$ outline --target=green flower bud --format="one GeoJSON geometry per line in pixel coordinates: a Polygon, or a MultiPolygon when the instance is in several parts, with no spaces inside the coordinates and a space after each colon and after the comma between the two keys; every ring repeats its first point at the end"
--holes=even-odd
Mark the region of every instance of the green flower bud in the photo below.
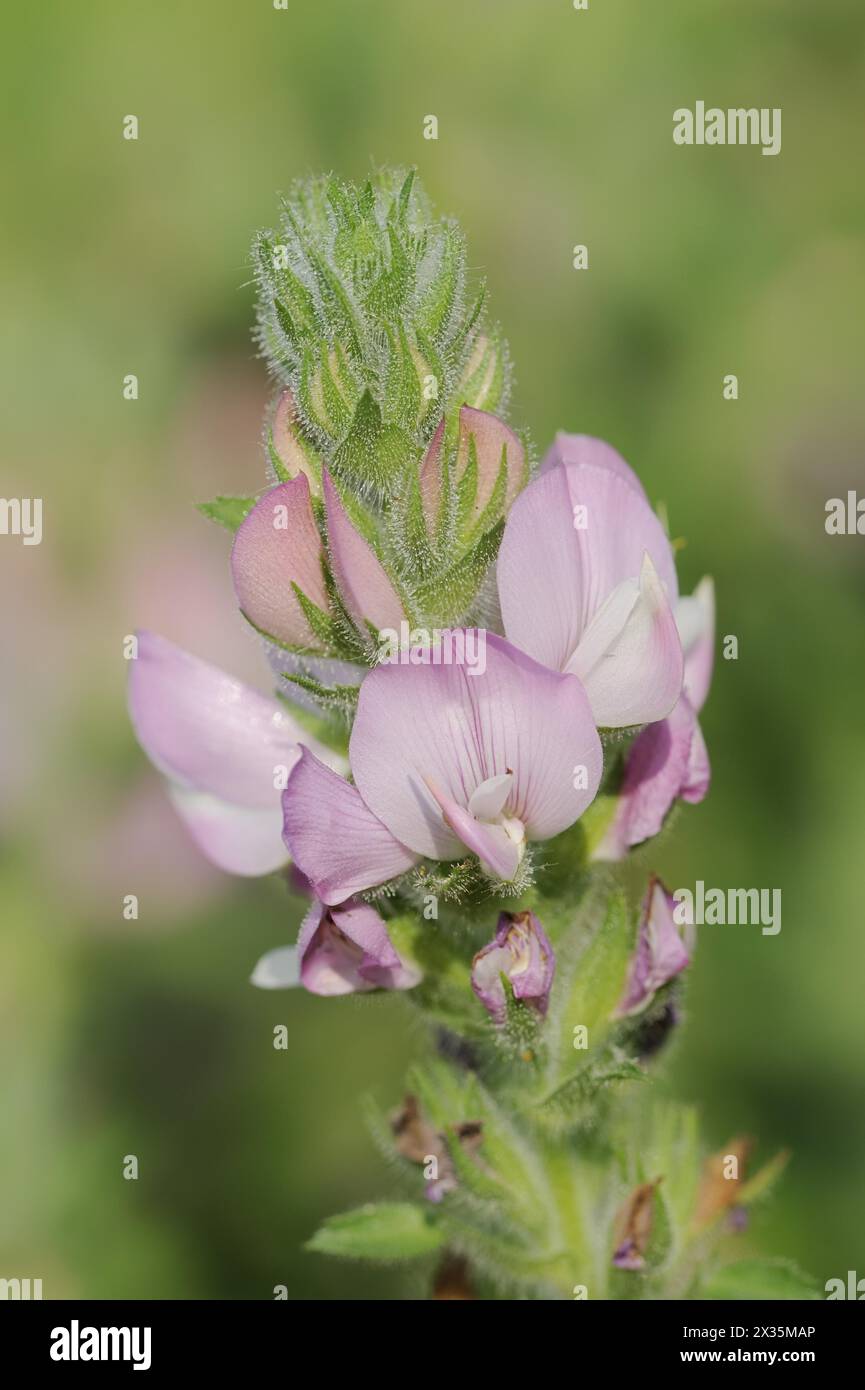
{"type": "Polygon", "coordinates": [[[483,291],[468,299],[465,242],[456,223],[436,217],[413,172],[383,170],[358,187],[325,177],[297,183],[286,200],[278,231],[259,234],[253,249],[259,293],[258,332],[260,346],[277,378],[292,391],[300,430],[345,485],[380,504],[393,496],[424,451],[441,419],[464,402],[483,409],[501,408],[506,398],[509,372],[506,347],[498,334],[483,333],[483,291]]]}

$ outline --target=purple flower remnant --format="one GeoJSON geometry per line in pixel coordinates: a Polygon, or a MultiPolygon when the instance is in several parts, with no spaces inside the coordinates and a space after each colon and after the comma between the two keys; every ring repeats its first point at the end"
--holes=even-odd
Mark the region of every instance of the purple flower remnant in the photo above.
{"type": "Polygon", "coordinates": [[[555,968],[554,951],[538,918],[531,911],[515,914],[501,913],[494,939],[475,956],[472,968],[472,989],[499,1026],[505,1022],[507,1007],[503,975],[509,982],[515,998],[532,1007],[542,1016],[546,1015],[555,968]]]}

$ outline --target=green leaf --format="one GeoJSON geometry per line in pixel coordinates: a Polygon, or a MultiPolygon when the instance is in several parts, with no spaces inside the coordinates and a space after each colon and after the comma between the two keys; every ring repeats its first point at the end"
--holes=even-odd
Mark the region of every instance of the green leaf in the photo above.
{"type": "MultiPolygon", "coordinates": [[[[487,533],[496,523],[502,515],[504,508],[508,476],[508,464],[507,445],[503,445],[499,467],[492,493],[479,518],[473,521],[466,537],[466,543],[471,545],[477,536],[487,533]]],[[[472,442],[475,436],[471,436],[472,442]]]]}
{"type": "Polygon", "coordinates": [[[504,346],[498,334],[491,338],[479,336],[472,347],[472,351],[464,369],[462,379],[458,388],[459,399],[469,406],[492,413],[497,412],[506,393],[507,377],[507,362],[504,346]]]}
{"type": "Polygon", "coordinates": [[[400,190],[398,203],[400,220],[404,223],[407,219],[412,188],[416,174],[416,170],[412,168],[409,171],[400,190]]]}
{"type": "Polygon", "coordinates": [[[449,357],[458,359],[470,349],[475,331],[483,312],[486,301],[486,286],[482,285],[469,314],[459,326],[457,333],[448,348],[449,357]]]}
{"type": "Polygon", "coordinates": [[[296,399],[302,419],[312,431],[327,438],[328,434],[328,423],[324,416],[324,404],[321,394],[318,376],[318,361],[315,353],[308,346],[303,352],[300,365],[300,370],[296,385],[296,399]]]}
{"type": "Polygon", "coordinates": [[[421,574],[428,574],[434,570],[434,554],[427,528],[420,485],[420,475],[416,464],[410,463],[405,471],[403,483],[388,514],[387,529],[391,552],[401,564],[401,572],[408,578],[421,574]]]}
{"type": "Polygon", "coordinates": [[[584,858],[588,862],[612,825],[619,805],[618,795],[599,792],[579,822],[582,828],[584,858]]]}
{"type": "Polygon", "coordinates": [[[603,1061],[598,1067],[591,1070],[590,1079],[591,1088],[595,1089],[615,1081],[631,1081],[648,1082],[648,1077],[644,1069],[636,1062],[630,1059],[613,1057],[609,1060],[603,1061]]]}
{"type": "Polygon", "coordinates": [[[474,549],[443,575],[417,590],[417,607],[430,617],[445,624],[453,623],[465,615],[476,595],[486,573],[497,554],[505,523],[499,522],[494,528],[481,537],[474,549]]]}
{"type": "Polygon", "coordinates": [[[279,482],[290,481],[290,476],[275,447],[273,440],[272,430],[269,429],[267,439],[267,455],[276,477],[279,482]]]}
{"type": "Polygon", "coordinates": [[[349,430],[333,456],[333,469],[336,475],[359,492],[373,488],[384,494],[391,493],[414,450],[411,440],[395,426],[383,426],[381,408],[367,388],[358,402],[349,430]]]}
{"type": "Polygon", "coordinates": [[[199,511],[204,515],[234,533],[256,503],[257,498],[246,496],[219,496],[212,501],[196,504],[199,511]]]}
{"type": "Polygon", "coordinates": [[[555,1037],[551,1044],[551,1067],[546,1102],[600,1056],[600,1049],[612,1026],[612,1015],[622,995],[635,937],[635,927],[622,889],[615,889],[608,900],[603,924],[595,930],[581,951],[576,928],[556,946],[558,957],[557,977],[551,1003],[551,1016],[555,1037]],[[579,1026],[586,1027],[589,1047],[585,1050],[573,1048],[574,1030],[579,1026]]]}
{"type": "Polygon", "coordinates": [[[307,1250],[353,1259],[392,1261],[418,1258],[436,1251],[444,1242],[443,1234],[436,1225],[434,1213],[411,1203],[382,1203],[367,1205],[327,1219],[306,1245],[307,1250]]]}
{"type": "Polygon", "coordinates": [[[273,302],[278,324],[286,338],[293,352],[297,352],[298,342],[298,335],[288,307],[279,297],[275,296],[273,302]]]}
{"type": "MultiPolygon", "coordinates": [[[[282,689],[276,689],[275,696],[282,704],[291,711],[292,717],[317,740],[333,751],[347,758],[348,752],[348,731],[346,727],[347,720],[335,717],[343,711],[328,707],[317,713],[301,705],[282,689]]],[[[340,689],[354,693],[355,705],[358,687],[323,687],[327,689],[340,689]]],[[[303,677],[295,677],[296,683],[303,689],[303,677]]],[[[290,676],[284,674],[284,679],[293,680],[290,676]]]]}
{"type": "Polygon", "coordinates": [[[505,999],[505,1018],[503,1027],[496,1034],[497,1042],[508,1052],[526,1055],[526,1059],[535,1056],[539,1047],[540,1029],[540,1020],[537,1011],[516,997],[514,992],[512,982],[505,973],[499,972],[505,999]]]}
{"type": "Polygon", "coordinates": [[[390,262],[367,293],[364,306],[369,313],[384,321],[393,320],[397,317],[413,285],[413,268],[405,249],[393,224],[389,222],[387,231],[390,253],[390,262]]]}
{"type": "Polygon", "coordinates": [[[343,338],[350,355],[355,359],[359,359],[361,355],[359,331],[353,305],[338,277],[314,248],[308,247],[307,256],[315,275],[322,305],[332,330],[343,338]]]}
{"type": "Polygon", "coordinates": [[[465,245],[461,233],[455,224],[447,224],[441,243],[441,257],[435,273],[424,296],[416,317],[419,331],[439,345],[446,339],[447,332],[460,298],[465,275],[465,245]]]}
{"type": "Polygon", "coordinates": [[[385,411],[389,419],[408,431],[413,430],[422,414],[422,403],[421,386],[414,360],[411,355],[404,330],[400,324],[397,335],[389,334],[390,353],[385,402],[385,411]]]}
{"type": "Polygon", "coordinates": [[[701,1297],[714,1300],[817,1300],[820,1295],[812,1281],[791,1263],[783,1260],[748,1259],[726,1265],[714,1272],[702,1286],[701,1297]]]}
{"type": "Polygon", "coordinates": [[[634,929],[625,894],[617,889],[609,899],[603,925],[596,932],[580,957],[568,1002],[567,1013],[572,1024],[584,1024],[589,1030],[591,1046],[596,1045],[598,1035],[606,1026],[622,995],[627,970],[634,944],[634,929]]]}
{"type": "Polygon", "coordinates": [[[321,398],[326,413],[328,430],[333,435],[342,435],[350,422],[351,412],[339,389],[331,371],[330,354],[327,345],[323,344],[320,350],[318,380],[321,398]]]}
{"type": "Polygon", "coordinates": [[[312,677],[297,673],[283,673],[283,678],[311,696],[323,712],[348,720],[352,719],[356,711],[359,686],[342,685],[326,686],[312,677]]]}
{"type": "Polygon", "coordinates": [[[460,536],[467,532],[474,511],[478,482],[478,469],[477,448],[474,434],[469,434],[466,466],[456,485],[456,526],[460,536]]]}
{"type": "Polygon", "coordinates": [[[367,219],[373,217],[375,206],[375,193],[371,182],[368,178],[360,192],[359,201],[359,211],[361,216],[367,219]]]}
{"type": "Polygon", "coordinates": [[[312,601],[292,579],[291,587],[302,609],[305,619],[324,650],[335,649],[339,646],[339,635],[332,617],[312,601]]]}

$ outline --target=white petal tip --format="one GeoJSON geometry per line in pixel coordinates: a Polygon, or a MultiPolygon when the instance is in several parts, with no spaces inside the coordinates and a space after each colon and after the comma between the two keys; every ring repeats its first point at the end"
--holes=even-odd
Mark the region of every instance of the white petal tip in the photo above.
{"type": "Polygon", "coordinates": [[[296,947],[288,946],[275,949],[265,954],[257,963],[250,977],[250,983],[259,989],[278,989],[296,987],[300,984],[300,966],[296,947]]]}

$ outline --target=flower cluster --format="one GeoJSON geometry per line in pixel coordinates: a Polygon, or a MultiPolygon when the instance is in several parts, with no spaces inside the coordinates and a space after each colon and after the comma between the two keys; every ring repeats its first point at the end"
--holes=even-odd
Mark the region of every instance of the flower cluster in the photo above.
{"type": "MultiPolygon", "coordinates": [[[[376,662],[380,631],[409,621],[411,601],[375,538],[355,520],[325,466],[312,484],[305,469],[266,491],[238,526],[230,558],[239,607],[268,643],[329,671],[338,662],[353,710],[347,762],[307,731],[285,693],[306,693],[291,680],[272,702],[153,635],[142,633],[129,693],[138,739],[169,780],[174,801],[205,854],[228,871],[257,874],[293,861],[313,900],[298,941],[299,966],[283,953],[255,976],[271,986],[296,980],[321,994],[379,987],[408,988],[420,978],[419,967],[396,956],[384,918],[362,895],[400,892],[417,868],[473,862],[493,895],[524,890],[545,870],[532,861],[531,845],[555,840],[585,814],[602,785],[615,782],[612,813],[595,853],[612,859],[658,832],[677,796],[695,802],[705,794],[710,771],[696,716],[710,684],[713,639],[712,589],[705,580],[692,598],[679,598],[672,547],[635,474],[610,446],[584,436],[559,435],[533,481],[515,489],[493,571],[498,622],[472,632],[484,666],[436,662],[427,646],[411,644],[406,662],[376,662]],[[615,730],[634,735],[625,755],[615,730]]],[[[503,1017],[502,974],[515,993],[544,1007],[553,974],[553,952],[536,917],[501,921],[493,941],[477,956],[471,983],[494,1019],[503,1017]]],[[[666,941],[657,887],[643,915],[655,934],[637,947],[645,979],[631,982],[628,1007],[682,967],[684,946],[666,941]]],[[[465,407],[458,414],[458,439],[468,431],[481,499],[494,484],[483,460],[508,456],[508,431],[491,417],[467,424],[465,407]]],[[[423,496],[434,501],[443,491],[429,464],[442,447],[435,439],[418,463],[423,496]]]]}
{"type": "MultiPolygon", "coordinates": [[[[699,801],[709,785],[708,759],[696,717],[709,689],[713,644],[712,587],[705,579],[691,598],[679,598],[673,548],[635,473],[609,444],[585,436],[560,434],[532,477],[525,444],[490,406],[507,403],[507,353],[499,334],[483,330],[482,297],[466,308],[464,248],[452,224],[435,222],[412,177],[379,176],[359,192],[329,181],[305,185],[286,209],[281,238],[260,237],[254,249],[262,293],[261,341],[282,384],[264,439],[272,484],[256,499],[220,499],[206,509],[235,530],[230,567],[239,609],[263,640],[280,688],[271,701],[149,632],[141,634],[130,686],[131,713],[140,743],[169,781],[173,801],[205,855],[230,873],[266,874],[291,862],[312,900],[294,953],[279,949],[261,963],[253,978],[269,986],[298,981],[317,994],[413,986],[422,976],[419,964],[399,956],[389,936],[388,915],[426,879],[456,893],[467,883],[486,885],[488,898],[525,896],[544,873],[544,856],[533,852],[573,828],[603,790],[607,811],[592,853],[613,860],[658,832],[676,798],[699,801]],[[334,750],[334,722],[350,725],[347,759],[334,750]],[[404,635],[398,661],[384,656],[386,633],[404,635]]],[[[543,1014],[555,969],[554,951],[532,911],[506,915],[472,967],[471,986],[494,1020],[505,1016],[502,982],[543,1014]]],[[[680,969],[661,932],[660,959],[680,969]]],[[[645,978],[657,981],[668,967],[653,964],[645,978]]],[[[630,1008],[646,987],[632,981],[630,1008]]]]}

